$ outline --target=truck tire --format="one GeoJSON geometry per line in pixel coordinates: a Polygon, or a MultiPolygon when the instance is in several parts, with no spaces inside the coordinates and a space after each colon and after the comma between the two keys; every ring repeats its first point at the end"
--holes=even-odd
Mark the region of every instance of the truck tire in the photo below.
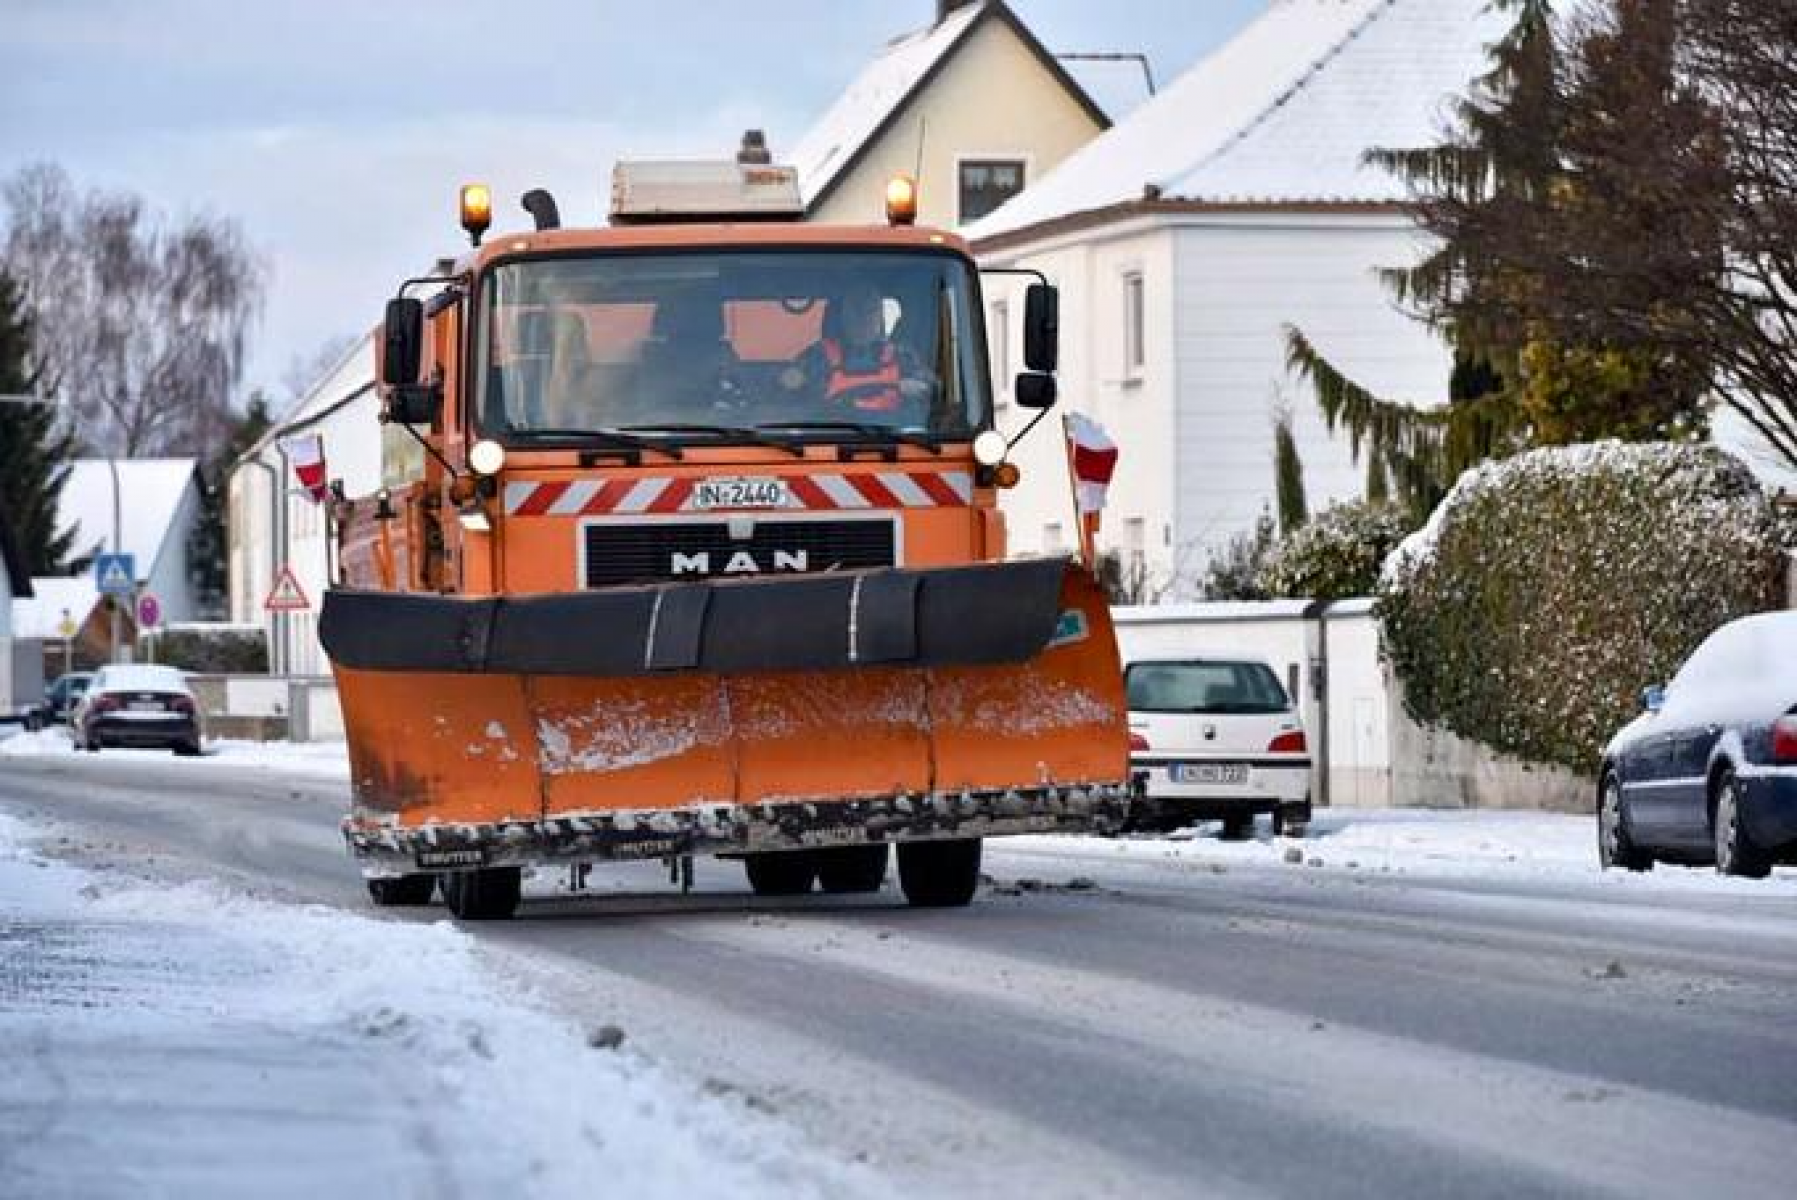
{"type": "Polygon", "coordinates": [[[514,915],[521,899],[521,869],[516,866],[447,873],[442,876],[442,887],[446,905],[455,919],[468,921],[509,919],[514,915]]]}
{"type": "Polygon", "coordinates": [[[817,859],[811,851],[781,851],[746,854],[743,859],[748,882],[757,896],[789,896],[809,894],[818,873],[817,859]]]}
{"type": "Polygon", "coordinates": [[[898,848],[898,865],[901,888],[912,907],[960,907],[969,904],[977,890],[981,863],[982,841],[977,839],[901,843],[898,848]]]}
{"type": "Polygon", "coordinates": [[[381,907],[419,907],[429,905],[434,895],[437,880],[434,874],[413,874],[395,878],[370,879],[366,881],[368,892],[375,905],[381,907]]]}
{"type": "Polygon", "coordinates": [[[883,843],[870,845],[835,848],[818,851],[815,855],[819,885],[824,892],[834,894],[851,894],[877,892],[885,880],[889,856],[888,846],[883,843]]]}

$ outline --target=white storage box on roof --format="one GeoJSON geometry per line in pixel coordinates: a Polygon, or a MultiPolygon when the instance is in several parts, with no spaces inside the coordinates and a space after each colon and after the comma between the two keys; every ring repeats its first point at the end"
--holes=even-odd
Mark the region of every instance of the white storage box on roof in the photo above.
{"type": "Polygon", "coordinates": [[[704,220],[800,220],[804,212],[796,170],[787,166],[720,161],[665,161],[620,162],[614,167],[611,220],[616,224],[649,223],[704,220]]]}

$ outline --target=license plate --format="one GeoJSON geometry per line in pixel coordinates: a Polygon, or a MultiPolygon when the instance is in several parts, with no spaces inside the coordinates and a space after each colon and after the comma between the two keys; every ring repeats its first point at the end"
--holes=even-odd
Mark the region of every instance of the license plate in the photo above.
{"type": "Polygon", "coordinates": [[[693,501],[694,507],[700,510],[731,509],[761,509],[784,508],[790,506],[791,496],[787,482],[781,478],[728,477],[703,480],[696,484],[693,501]]]}
{"type": "Polygon", "coordinates": [[[162,703],[155,701],[132,701],[127,704],[128,711],[139,712],[160,712],[165,710],[162,703]]]}
{"type": "Polygon", "coordinates": [[[1171,766],[1171,776],[1174,783],[1240,785],[1248,782],[1249,767],[1242,763],[1178,763],[1171,766]]]}

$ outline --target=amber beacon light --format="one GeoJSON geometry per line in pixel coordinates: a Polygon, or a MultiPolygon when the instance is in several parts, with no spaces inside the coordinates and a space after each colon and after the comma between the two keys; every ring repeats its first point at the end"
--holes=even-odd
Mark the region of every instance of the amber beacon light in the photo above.
{"type": "Polygon", "coordinates": [[[893,225],[913,225],[917,218],[918,197],[916,183],[910,176],[896,175],[886,185],[886,210],[889,223],[893,225]]]}
{"type": "Polygon", "coordinates": [[[491,224],[492,206],[490,190],[486,184],[472,183],[461,187],[459,203],[461,225],[469,235],[473,245],[479,246],[482,236],[491,224]]]}

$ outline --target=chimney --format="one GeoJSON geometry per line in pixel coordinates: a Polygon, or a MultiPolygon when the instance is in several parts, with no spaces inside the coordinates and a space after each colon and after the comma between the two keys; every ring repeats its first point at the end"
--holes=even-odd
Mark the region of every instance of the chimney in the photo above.
{"type": "Polygon", "coordinates": [[[763,129],[750,129],[744,131],[736,160],[740,165],[770,165],[772,160],[763,129]]]}
{"type": "Polygon", "coordinates": [[[936,24],[940,25],[958,10],[971,4],[980,2],[980,0],[937,0],[937,15],[936,24]]]}

